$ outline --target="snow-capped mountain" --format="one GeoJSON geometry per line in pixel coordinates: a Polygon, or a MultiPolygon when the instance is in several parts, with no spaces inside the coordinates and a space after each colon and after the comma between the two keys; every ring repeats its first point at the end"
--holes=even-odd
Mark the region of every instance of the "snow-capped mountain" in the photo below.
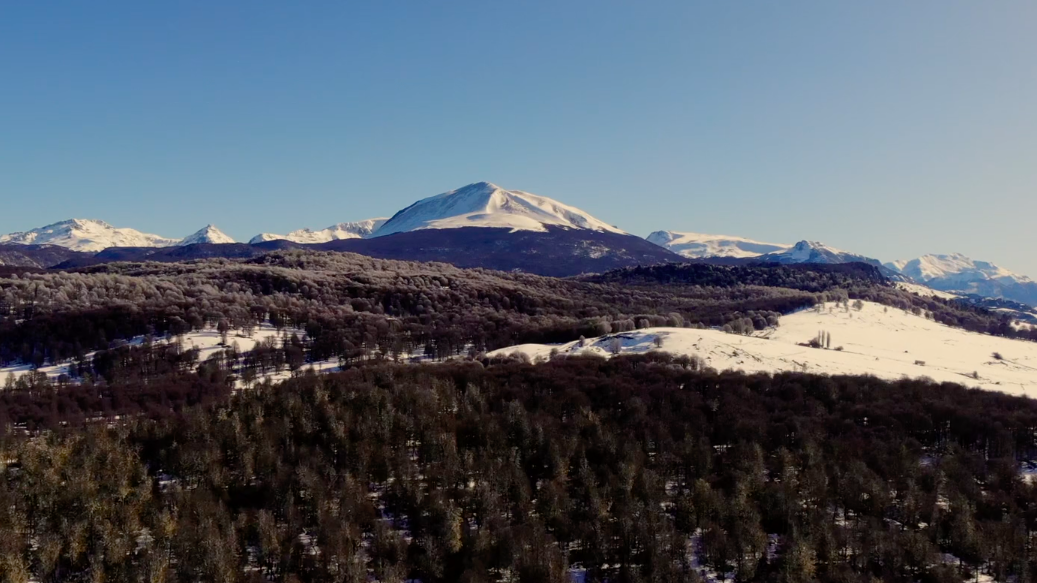
{"type": "Polygon", "coordinates": [[[235,243],[235,240],[218,229],[215,225],[210,224],[202,229],[178,242],[177,245],[182,246],[205,243],[208,244],[222,244],[235,243]]]}
{"type": "Polygon", "coordinates": [[[867,263],[881,267],[881,263],[875,259],[837,249],[815,241],[808,241],[804,240],[797,243],[785,251],[761,255],[760,260],[769,262],[782,263],[808,263],[835,264],[855,262],[867,263]]]}
{"type": "Polygon", "coordinates": [[[973,260],[961,254],[935,255],[931,254],[910,260],[900,260],[888,263],[886,265],[913,279],[924,282],[939,280],[946,282],[958,281],[964,283],[980,280],[991,279],[1004,282],[1017,283],[1032,282],[1030,278],[1014,273],[989,262],[973,260]]]}
{"type": "Polygon", "coordinates": [[[668,249],[685,257],[692,258],[722,257],[735,258],[749,258],[771,253],[778,253],[790,249],[789,245],[778,244],[761,242],[739,237],[686,232],[666,231],[657,231],[650,234],[646,239],[650,242],[668,249]]]}
{"type": "Polygon", "coordinates": [[[141,232],[130,228],[116,228],[100,220],[84,219],[71,219],[35,229],[0,236],[0,243],[6,243],[26,245],[56,245],[77,251],[96,252],[109,247],[162,247],[176,245],[179,240],[141,232]]]}
{"type": "Polygon", "coordinates": [[[374,233],[374,238],[397,233],[428,229],[447,229],[473,227],[505,228],[513,231],[531,231],[546,232],[548,226],[624,234],[621,230],[597,219],[582,210],[564,204],[549,198],[521,191],[510,191],[488,182],[478,182],[455,190],[421,200],[398,212],[374,233]]]}
{"type": "Polygon", "coordinates": [[[285,235],[281,235],[269,233],[262,233],[252,238],[249,243],[254,244],[268,241],[285,240],[303,244],[314,244],[346,239],[363,238],[369,237],[389,219],[385,218],[375,218],[361,221],[340,223],[321,230],[316,231],[306,228],[293,231],[285,235]]]}
{"type": "Polygon", "coordinates": [[[902,260],[886,263],[886,267],[937,290],[999,298],[1004,298],[1037,306],[1037,282],[1023,275],[1017,274],[989,262],[973,260],[961,254],[934,255],[930,254],[911,260],[902,260]]]}

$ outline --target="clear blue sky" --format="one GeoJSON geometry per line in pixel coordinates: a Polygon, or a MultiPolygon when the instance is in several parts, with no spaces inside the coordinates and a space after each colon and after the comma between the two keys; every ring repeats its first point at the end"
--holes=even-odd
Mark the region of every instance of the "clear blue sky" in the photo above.
{"type": "Polygon", "coordinates": [[[1031,0],[796,1],[776,0],[498,2],[494,1],[242,2],[57,1],[0,3],[0,232],[23,230],[70,217],[90,217],[169,236],[183,236],[212,221],[236,238],[390,214],[420,198],[482,179],[560,199],[638,235],[661,229],[724,233],[780,242],[810,238],[887,260],[930,252],[962,252],[1037,277],[1037,4],[1031,0]]]}

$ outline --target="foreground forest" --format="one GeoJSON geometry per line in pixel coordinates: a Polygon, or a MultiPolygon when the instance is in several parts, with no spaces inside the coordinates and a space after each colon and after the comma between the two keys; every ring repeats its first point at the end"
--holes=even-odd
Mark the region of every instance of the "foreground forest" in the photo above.
{"type": "Polygon", "coordinates": [[[970,306],[905,293],[868,266],[658,266],[569,279],[373,259],[347,254],[288,251],[249,260],[110,264],[63,272],[17,269],[0,272],[0,364],[70,363],[61,378],[34,372],[0,382],[0,582],[129,581],[488,581],[689,581],[720,576],[745,581],[957,581],[988,577],[1026,582],[1037,574],[1032,548],[1037,525],[1037,491],[1020,471],[1037,458],[1037,406],[1030,400],[921,381],[882,382],[874,378],[718,373],[687,357],[556,358],[541,364],[486,360],[483,351],[524,342],[560,342],[653,326],[717,326],[742,334],[781,324],[781,316],[826,301],[872,300],[961,327],[1003,336],[1016,333],[1002,316],[970,306]],[[177,339],[192,330],[245,331],[263,324],[280,333],[244,352],[226,340],[205,360],[177,339]],[[304,363],[333,358],[344,372],[327,375],[304,373],[304,363]],[[281,384],[258,381],[268,371],[292,371],[281,384]],[[413,353],[446,363],[398,365],[413,353]]]}
{"type": "Polygon", "coordinates": [[[1020,462],[1037,454],[1037,403],[951,385],[795,374],[746,376],[695,370],[691,360],[654,357],[564,358],[543,364],[372,365],[329,376],[311,375],[237,394],[223,403],[188,407],[178,415],[47,432],[33,438],[9,431],[0,445],[0,578],[4,581],[571,581],[696,581],[702,574],[727,574],[741,581],[960,581],[988,574],[999,580],[1027,581],[1037,574],[1037,559],[1031,551],[1037,527],[1037,488],[1020,477],[1020,462]]]}

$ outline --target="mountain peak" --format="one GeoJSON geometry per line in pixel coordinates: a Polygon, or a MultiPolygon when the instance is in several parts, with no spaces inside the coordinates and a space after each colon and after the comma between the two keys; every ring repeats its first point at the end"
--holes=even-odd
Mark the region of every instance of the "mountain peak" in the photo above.
{"type": "Polygon", "coordinates": [[[222,244],[235,243],[234,239],[224,233],[213,224],[209,224],[195,233],[185,238],[178,243],[179,246],[183,246],[195,244],[222,244]]]}
{"type": "Polygon", "coordinates": [[[480,181],[465,186],[452,192],[456,192],[470,190],[476,190],[492,192],[504,189],[491,182],[485,181],[480,181]]]}
{"type": "Polygon", "coordinates": [[[818,241],[803,240],[798,242],[786,251],[768,254],[761,256],[761,260],[780,263],[809,263],[832,264],[855,262],[860,262],[882,267],[881,263],[875,259],[834,248],[818,241]]]}
{"type": "Polygon", "coordinates": [[[397,213],[376,232],[375,236],[426,229],[444,229],[470,227],[505,228],[515,231],[546,231],[548,226],[618,233],[622,231],[595,218],[584,211],[549,198],[522,191],[507,190],[489,182],[476,182],[454,190],[420,200],[397,213]]]}

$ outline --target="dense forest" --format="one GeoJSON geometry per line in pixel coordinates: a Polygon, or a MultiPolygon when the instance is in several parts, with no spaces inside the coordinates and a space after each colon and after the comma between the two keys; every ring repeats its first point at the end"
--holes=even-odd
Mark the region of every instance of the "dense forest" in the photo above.
{"type": "Polygon", "coordinates": [[[1024,305],[995,301],[979,302],[973,297],[946,299],[933,296],[926,297],[904,291],[889,282],[878,267],[862,263],[834,264],[777,264],[753,263],[728,266],[669,264],[622,269],[583,278],[587,281],[620,285],[627,288],[677,292],[690,286],[719,286],[746,285],[783,288],[819,293],[842,289],[851,298],[871,301],[918,314],[924,314],[943,324],[972,331],[1013,338],[1037,341],[1037,329],[1028,328],[1018,329],[1012,326],[1013,314],[993,312],[986,307],[1009,307],[1021,311],[1027,309],[1024,305]]]}
{"type": "Polygon", "coordinates": [[[463,362],[417,366],[375,364],[328,376],[309,375],[159,415],[138,415],[107,423],[85,422],[34,435],[8,431],[0,444],[0,581],[571,581],[693,581],[724,574],[740,581],[961,581],[988,575],[1002,581],[1028,581],[1036,574],[1037,488],[1020,476],[1020,464],[1037,454],[1037,404],[1029,400],[921,381],[882,382],[868,377],[756,376],[697,370],[691,360],[657,356],[557,359],[545,364],[463,362]]]}
{"type": "Polygon", "coordinates": [[[524,342],[558,342],[651,326],[717,326],[744,333],[780,324],[780,316],[824,301],[873,300],[985,333],[1008,335],[1003,317],[973,306],[907,294],[869,266],[677,265],[627,269],[573,280],[374,259],[349,254],[284,251],[246,260],[214,259],[181,263],[115,263],[62,272],[12,268],[0,272],[0,363],[70,363],[57,379],[36,371],[0,382],[0,581],[423,581],[693,581],[710,577],[752,581],[956,581],[986,577],[1025,582],[1037,574],[1037,558],[1030,553],[1037,527],[1037,492],[1021,471],[1037,458],[1037,406],[1032,401],[922,381],[883,382],[873,378],[716,373],[692,357],[556,358],[541,364],[483,359],[488,349],[524,342]],[[180,341],[187,332],[211,327],[228,337],[206,358],[180,341]],[[279,334],[240,352],[230,334],[271,325],[279,334]],[[335,358],[344,372],[321,376],[305,372],[305,362],[335,358]],[[441,364],[403,365],[395,361],[416,351],[434,360],[464,356],[441,364]],[[259,380],[272,371],[291,371],[289,380],[277,383],[259,380]]]}
{"type": "Polygon", "coordinates": [[[375,353],[392,356],[421,350],[439,357],[480,352],[521,343],[564,342],[647,326],[725,326],[752,332],[780,322],[780,316],[827,299],[862,298],[926,314],[947,324],[1004,336],[1037,336],[1037,331],[1012,329],[1010,319],[976,307],[917,296],[897,289],[868,266],[743,266],[679,265],[623,270],[588,279],[561,279],[477,269],[465,270],[445,265],[378,260],[351,254],[281,251],[250,260],[215,259],[184,263],[114,263],[67,272],[0,273],[0,365],[21,362],[37,365],[84,358],[93,351],[108,349],[114,341],[139,336],[175,335],[211,326],[246,329],[265,323],[305,330],[307,355],[312,361],[333,358],[354,359],[375,353]]]}

